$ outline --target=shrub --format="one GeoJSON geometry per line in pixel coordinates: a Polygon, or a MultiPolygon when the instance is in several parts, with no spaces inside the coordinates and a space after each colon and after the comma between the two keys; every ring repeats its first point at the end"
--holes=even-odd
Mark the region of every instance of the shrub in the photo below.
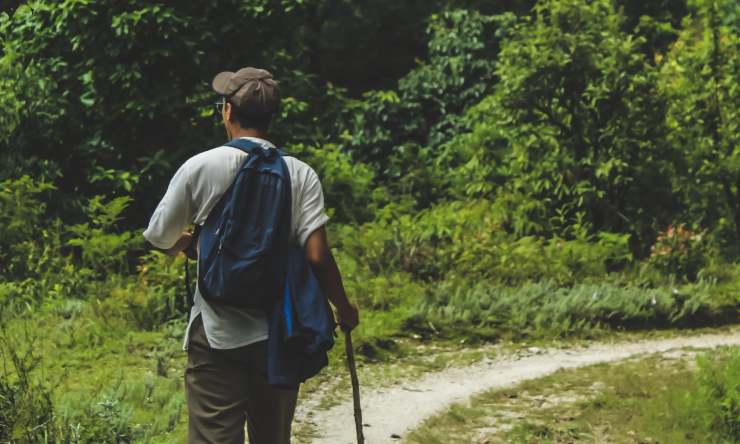
{"type": "Polygon", "coordinates": [[[536,227],[536,231],[523,234],[557,235],[562,226],[550,222],[561,211],[570,221],[580,214],[598,230],[633,234],[634,251],[639,252],[653,225],[668,218],[677,199],[672,192],[671,181],[678,153],[666,140],[666,126],[660,116],[664,115],[667,97],[658,88],[659,73],[641,51],[644,41],[624,31],[624,17],[611,0],[542,0],[537,2],[531,15],[523,17],[515,26],[509,38],[503,41],[496,65],[497,80],[491,94],[466,111],[465,121],[471,132],[461,134],[450,142],[450,146],[466,146],[468,164],[453,172],[460,179],[453,183],[455,195],[482,196],[512,195],[526,203],[519,211],[532,213],[524,225],[536,227]]]}
{"type": "Polygon", "coordinates": [[[0,320],[34,310],[39,304],[45,301],[58,301],[67,298],[80,298],[84,297],[90,284],[90,275],[89,270],[79,269],[68,263],[63,269],[57,271],[53,270],[44,274],[19,280],[0,282],[0,320]]]}
{"type": "Polygon", "coordinates": [[[389,199],[383,188],[374,188],[373,182],[374,172],[370,167],[358,161],[353,160],[335,144],[327,144],[319,147],[313,147],[302,145],[293,145],[288,148],[289,153],[306,162],[315,169],[321,181],[327,207],[331,217],[343,223],[352,222],[356,223],[370,220],[377,209],[378,202],[389,199]]]}
{"type": "Polygon", "coordinates": [[[687,228],[683,223],[677,226],[671,225],[657,236],[656,243],[652,246],[650,256],[646,262],[647,266],[655,269],[661,273],[674,276],[692,281],[696,279],[700,269],[707,263],[707,247],[703,234],[687,228]]]}
{"type": "Polygon", "coordinates": [[[128,322],[138,329],[153,330],[170,320],[175,318],[185,312],[182,305],[178,304],[177,297],[183,295],[176,290],[184,291],[182,286],[165,291],[137,286],[134,282],[118,286],[111,286],[107,289],[108,293],[107,297],[97,301],[92,306],[96,317],[109,323],[122,322],[128,322]]]}
{"type": "MultiPolygon", "coordinates": [[[[460,116],[464,110],[478,102],[491,88],[495,81],[494,77],[498,47],[516,20],[512,14],[489,16],[467,10],[451,10],[430,16],[428,31],[428,61],[423,62],[401,79],[396,90],[370,91],[359,101],[349,104],[340,122],[347,147],[356,159],[369,163],[395,189],[399,183],[406,186],[432,185],[428,183],[409,184],[409,174],[414,181],[416,172],[433,163],[438,156],[425,156],[422,162],[417,156],[419,147],[426,146],[436,147],[460,130],[460,116]]],[[[446,155],[454,157],[455,153],[451,151],[446,155]]],[[[423,194],[432,190],[418,190],[423,194]]]]}
{"type": "Polygon", "coordinates": [[[68,245],[79,248],[83,266],[92,269],[101,276],[113,272],[122,273],[128,271],[129,254],[143,248],[143,238],[134,232],[128,231],[117,233],[113,232],[115,225],[121,218],[121,214],[131,202],[131,197],[118,197],[107,202],[103,201],[103,196],[97,196],[89,200],[85,211],[90,221],[88,222],[71,226],[69,230],[74,237],[67,242],[68,245]]]}
{"type": "Polygon", "coordinates": [[[32,294],[26,291],[26,287],[33,282],[29,280],[25,281],[17,282],[10,281],[0,283],[0,321],[7,316],[15,314],[23,308],[36,302],[32,294]]]}
{"type": "Polygon", "coordinates": [[[373,274],[387,274],[402,271],[421,281],[462,278],[515,285],[530,281],[550,279],[561,285],[572,285],[586,278],[603,276],[609,271],[621,268],[632,261],[629,245],[629,235],[602,232],[595,236],[590,235],[583,229],[570,231],[568,238],[557,237],[549,239],[531,236],[518,238],[506,232],[502,223],[506,218],[504,209],[495,202],[478,200],[474,201],[452,201],[436,205],[413,216],[405,214],[387,219],[382,218],[358,227],[345,226],[337,229],[337,249],[347,262],[352,258],[362,258],[362,264],[373,274]]]}
{"type": "MultiPolygon", "coordinates": [[[[133,327],[137,329],[154,330],[166,323],[187,313],[190,303],[184,286],[184,256],[172,257],[157,251],[152,251],[142,256],[138,268],[138,276],[134,277],[118,275],[111,275],[105,280],[92,281],[86,288],[91,301],[90,306],[95,318],[101,320],[107,325],[118,325],[126,329],[133,327]]],[[[195,286],[195,274],[193,269],[191,285],[195,286]]]]}
{"type": "Polygon", "coordinates": [[[46,205],[41,198],[47,192],[55,189],[54,185],[43,180],[37,181],[25,175],[17,179],[11,179],[0,182],[0,226],[4,228],[0,241],[0,273],[8,277],[15,276],[24,276],[28,274],[29,265],[25,260],[46,249],[44,244],[46,231],[41,228],[42,219],[46,210],[46,205]]]}
{"type": "MultiPolygon", "coordinates": [[[[135,286],[125,289],[121,289],[116,295],[125,301],[139,327],[149,329],[186,313],[191,302],[185,288],[184,256],[173,257],[156,251],[151,251],[142,257],[138,268],[138,278],[135,286]]],[[[194,291],[196,276],[193,264],[190,263],[191,269],[192,291],[194,291]]]]}

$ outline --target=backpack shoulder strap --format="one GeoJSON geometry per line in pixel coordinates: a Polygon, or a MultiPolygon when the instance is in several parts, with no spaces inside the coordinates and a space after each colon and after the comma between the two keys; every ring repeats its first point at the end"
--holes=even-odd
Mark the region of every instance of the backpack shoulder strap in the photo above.
{"type": "Polygon", "coordinates": [[[283,149],[275,148],[268,151],[262,149],[262,145],[256,142],[246,139],[236,138],[223,145],[239,149],[249,154],[256,154],[262,157],[271,157],[275,153],[282,157],[287,156],[294,156],[283,149]],[[269,153],[268,156],[264,154],[269,153]]]}
{"type": "Polygon", "coordinates": [[[239,149],[243,151],[248,154],[254,154],[256,149],[262,149],[261,145],[255,142],[247,139],[236,138],[223,145],[228,146],[239,149]]]}

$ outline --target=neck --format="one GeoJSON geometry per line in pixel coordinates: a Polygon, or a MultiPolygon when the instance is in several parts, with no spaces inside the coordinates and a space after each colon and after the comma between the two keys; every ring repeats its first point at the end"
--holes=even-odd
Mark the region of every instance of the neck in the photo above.
{"type": "Polygon", "coordinates": [[[232,133],[230,138],[253,137],[263,139],[265,139],[267,135],[266,132],[251,128],[244,128],[238,127],[233,129],[232,133]]]}

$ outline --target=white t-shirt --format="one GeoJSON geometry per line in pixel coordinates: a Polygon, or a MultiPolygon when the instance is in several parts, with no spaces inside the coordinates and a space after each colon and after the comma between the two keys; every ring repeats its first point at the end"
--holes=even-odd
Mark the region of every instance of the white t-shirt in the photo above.
{"type": "MultiPolygon", "coordinates": [[[[174,175],[164,196],[155,210],[143,235],[153,246],[164,249],[171,248],[190,224],[203,224],[211,211],[231,184],[238,170],[249,154],[232,147],[222,146],[198,154],[187,160],[174,175]]],[[[190,326],[199,313],[202,317],[204,328],[209,345],[215,349],[231,349],[251,344],[268,338],[267,318],[263,312],[207,303],[201,296],[196,286],[194,301],[182,348],[187,349],[190,326]]],[[[325,224],[328,219],[324,207],[324,198],[319,178],[313,169],[305,163],[293,157],[284,156],[291,179],[292,214],[290,240],[303,246],[311,233],[325,224]]],[[[256,138],[244,138],[260,144],[265,149],[275,147],[269,141],[256,138]]]]}

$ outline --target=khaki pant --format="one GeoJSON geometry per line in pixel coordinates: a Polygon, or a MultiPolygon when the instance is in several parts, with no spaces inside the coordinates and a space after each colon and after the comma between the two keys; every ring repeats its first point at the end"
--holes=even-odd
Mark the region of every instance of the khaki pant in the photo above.
{"type": "Polygon", "coordinates": [[[250,444],[286,444],[290,442],[291,425],[297,397],[297,390],[271,387],[266,380],[266,341],[234,349],[224,350],[211,349],[207,342],[201,318],[199,315],[191,326],[188,350],[188,361],[185,373],[185,384],[189,415],[188,443],[241,444],[245,443],[244,428],[246,420],[250,444]]]}

